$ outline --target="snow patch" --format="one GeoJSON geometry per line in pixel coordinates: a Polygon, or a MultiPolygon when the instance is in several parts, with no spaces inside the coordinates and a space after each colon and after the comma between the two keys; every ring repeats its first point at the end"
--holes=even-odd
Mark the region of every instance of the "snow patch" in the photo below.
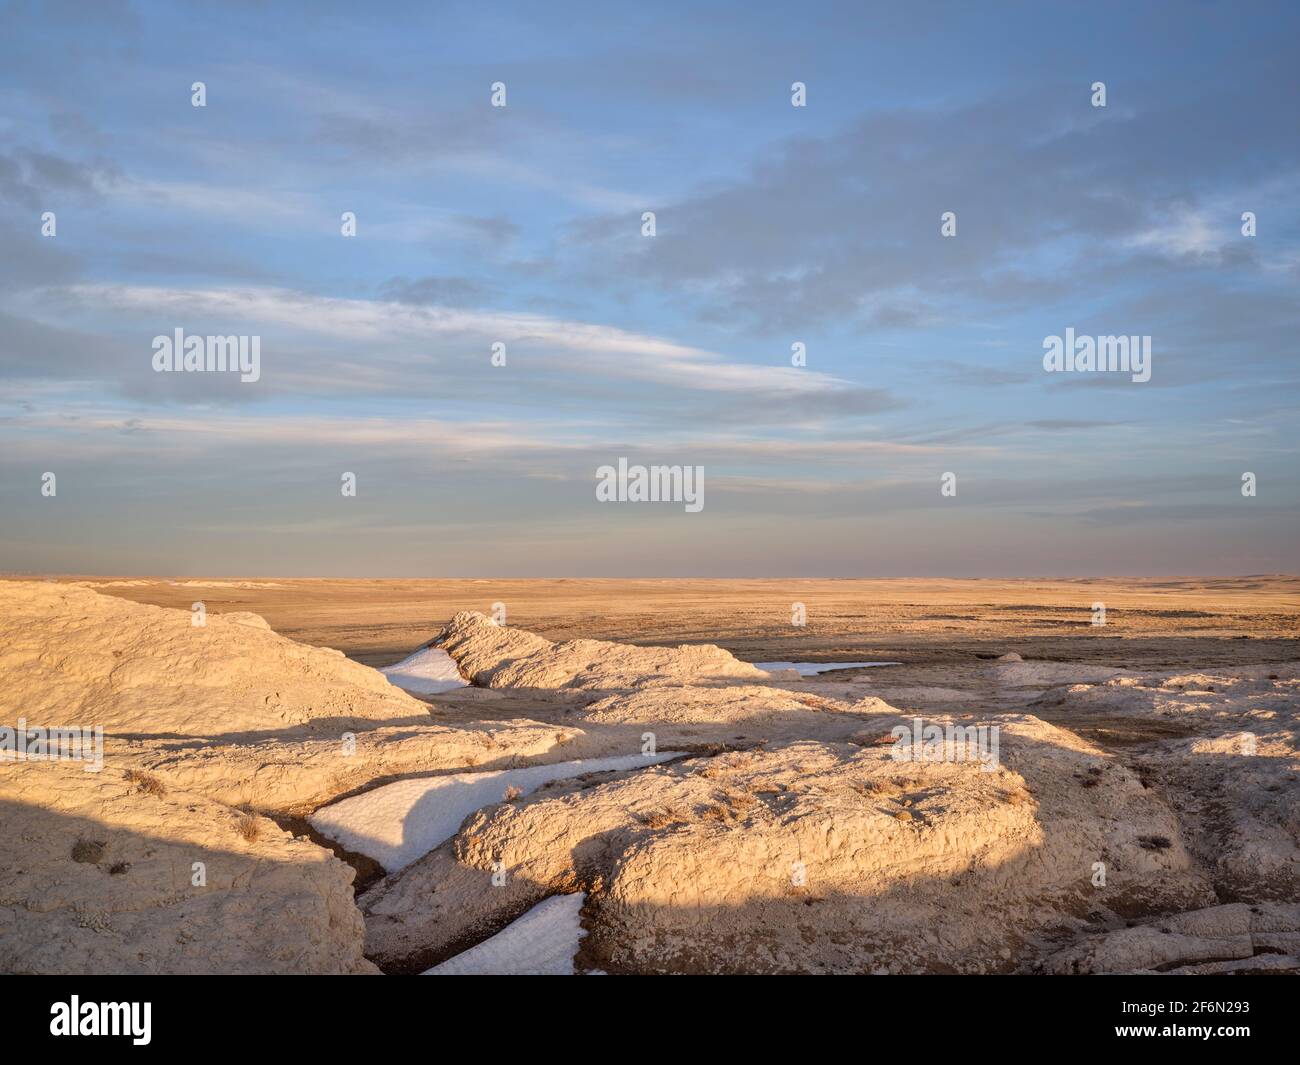
{"type": "Polygon", "coordinates": [[[394,685],[406,691],[418,694],[436,694],[469,685],[461,676],[455,661],[446,651],[436,647],[423,647],[399,663],[378,670],[394,685]]]}
{"type": "Polygon", "coordinates": [[[423,975],[575,975],[574,958],[585,932],[580,923],[580,912],[586,898],[585,892],[548,898],[532,908],[496,935],[426,971],[423,975]]]}
{"type": "Polygon", "coordinates": [[[900,665],[900,662],[884,661],[863,662],[829,663],[793,662],[772,662],[754,663],[755,667],[770,672],[776,672],[793,669],[802,677],[811,676],[830,671],[867,667],[900,665]]]}
{"type": "Polygon", "coordinates": [[[484,807],[529,794],[550,781],[575,777],[594,772],[643,768],[681,755],[671,751],[648,755],[635,755],[572,761],[507,770],[456,774],[399,781],[321,808],[307,819],[314,829],[348,849],[369,856],[391,873],[412,863],[455,834],[467,816],[484,807]]]}

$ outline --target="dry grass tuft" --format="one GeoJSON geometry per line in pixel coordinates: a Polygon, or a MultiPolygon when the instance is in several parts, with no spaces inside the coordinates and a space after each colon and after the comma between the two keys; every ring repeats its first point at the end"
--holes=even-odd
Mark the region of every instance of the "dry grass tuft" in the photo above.
{"type": "Polygon", "coordinates": [[[878,778],[852,782],[848,785],[864,797],[881,798],[890,798],[903,794],[903,787],[891,780],[878,778]]]}
{"type": "Polygon", "coordinates": [[[237,826],[240,835],[247,842],[254,842],[259,838],[261,831],[260,818],[253,812],[244,812],[240,817],[237,826]]]}
{"type": "Polygon", "coordinates": [[[685,824],[685,818],[676,812],[670,811],[658,811],[638,818],[643,825],[654,830],[662,829],[675,824],[685,824]]]}
{"type": "Polygon", "coordinates": [[[146,772],[132,769],[126,771],[125,776],[126,781],[133,786],[135,792],[145,794],[159,798],[163,797],[166,793],[166,788],[161,779],[146,772]]]}

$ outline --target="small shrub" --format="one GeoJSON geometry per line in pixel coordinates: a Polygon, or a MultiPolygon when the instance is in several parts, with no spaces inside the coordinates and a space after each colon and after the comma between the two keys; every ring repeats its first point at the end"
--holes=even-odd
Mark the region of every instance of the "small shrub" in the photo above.
{"type": "Polygon", "coordinates": [[[74,844],[71,854],[73,860],[80,863],[95,864],[101,860],[106,842],[81,839],[74,844]]]}

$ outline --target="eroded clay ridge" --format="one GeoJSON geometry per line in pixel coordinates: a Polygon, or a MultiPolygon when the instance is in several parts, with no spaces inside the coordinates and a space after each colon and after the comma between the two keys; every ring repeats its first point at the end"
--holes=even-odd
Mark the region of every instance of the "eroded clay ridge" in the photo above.
{"type": "Polygon", "coordinates": [[[273,633],[256,614],[209,614],[200,627],[188,611],[137,604],[75,586],[45,582],[0,582],[0,724],[42,726],[86,725],[103,727],[105,755],[111,766],[149,772],[171,788],[194,792],[223,803],[275,814],[300,814],[381,777],[410,772],[508,764],[517,758],[547,754],[577,732],[525,719],[467,723],[456,729],[433,721],[429,705],[392,686],[381,674],[330,649],[307,646],[273,633]]]}
{"type": "Polygon", "coordinates": [[[420,704],[393,687],[376,671],[345,658],[341,652],[300,644],[272,632],[260,616],[246,613],[208,614],[198,626],[191,612],[137,604],[72,585],[43,582],[1,582],[0,587],[0,667],[6,682],[0,689],[0,714],[48,723],[91,721],[118,737],[177,737],[260,736],[305,726],[331,732],[372,722],[406,719],[422,711],[420,704]]]}
{"type": "Polygon", "coordinates": [[[79,764],[28,762],[0,765],[0,817],[6,838],[0,846],[0,971],[11,973],[374,973],[376,969],[362,954],[363,925],[352,895],[353,870],[316,845],[283,832],[273,821],[106,766],[100,773],[85,772],[79,764]]]}
{"type": "Polygon", "coordinates": [[[449,652],[465,678],[483,687],[506,688],[624,690],[648,686],[706,685],[744,679],[763,682],[770,675],[715,645],[682,645],[675,648],[638,646],[583,639],[556,643],[524,630],[499,626],[480,612],[464,611],[456,614],[434,644],[449,652]]]}
{"type": "Polygon", "coordinates": [[[376,972],[363,955],[363,923],[353,897],[354,870],[305,837],[296,837],[262,814],[304,813],[343,794],[404,774],[516,763],[528,757],[569,758],[560,745],[580,732],[527,719],[472,722],[457,728],[433,722],[429,706],[391,686],[380,674],[333,651],[302,645],[273,633],[255,614],[209,615],[199,627],[190,612],[135,604],[77,587],[46,582],[0,582],[0,727],[103,729],[102,762],[0,759],[0,972],[376,972]]]}
{"type": "Polygon", "coordinates": [[[453,839],[363,895],[368,953],[387,969],[418,971],[551,894],[587,890],[585,952],[595,969],[631,972],[1008,972],[1036,952],[1040,934],[1055,926],[1083,929],[1089,910],[1121,916],[1209,905],[1215,896],[1189,859],[1173,812],[1132,774],[1074,735],[1023,715],[1007,725],[1003,765],[989,772],[974,762],[903,763],[864,735],[859,744],[804,741],[661,766],[593,787],[552,787],[521,800],[483,809],[453,839]],[[1092,884],[1099,860],[1111,870],[1104,890],[1092,884]],[[493,886],[503,865],[509,876],[493,886]]]}

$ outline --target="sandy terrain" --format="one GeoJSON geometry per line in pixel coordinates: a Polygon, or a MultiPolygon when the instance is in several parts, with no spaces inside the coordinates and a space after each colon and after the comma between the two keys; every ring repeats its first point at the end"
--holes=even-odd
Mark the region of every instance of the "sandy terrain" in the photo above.
{"type": "Polygon", "coordinates": [[[1052,682],[1050,663],[1072,664],[1057,680],[1085,676],[1075,667],[1085,663],[1113,669],[1229,667],[1300,659],[1300,577],[1262,575],[1251,577],[1039,580],[890,579],[886,580],[337,580],[223,581],[81,578],[101,592],[138,602],[189,610],[196,600],[215,612],[248,611],[262,616],[275,631],[303,643],[336,648],[355,660],[378,668],[395,664],[436,635],[457,611],[505,609],[506,623],[553,640],[599,639],[638,644],[713,643],[746,661],[897,661],[903,664],[869,680],[926,707],[955,701],[1000,706],[1009,702],[1005,685],[989,683],[988,661],[1011,650],[1033,661],[1043,684],[1052,682]],[[1105,625],[1093,625],[1093,603],[1105,603],[1105,625]],[[795,603],[804,604],[805,625],[791,624],[795,603]]]}
{"type": "Polygon", "coordinates": [[[565,972],[1051,972],[1300,970],[1300,579],[1099,581],[185,581],[80,579],[0,581],[0,724],[103,726],[103,770],[70,763],[0,762],[0,808],[19,829],[0,844],[0,970],[14,971],[457,972],[497,968],[565,972]],[[899,663],[816,673],[807,663],[899,663]],[[941,738],[899,741],[924,724],[941,738]],[[1093,626],[1094,603],[1105,603],[1105,626],[1093,626]],[[415,657],[388,677],[374,670],[415,657]],[[795,667],[766,673],[754,661],[795,667]]]}
{"type": "Polygon", "coordinates": [[[911,659],[954,660],[1013,641],[1033,654],[1087,660],[1115,655],[1107,640],[1125,639],[1124,652],[1172,665],[1185,661],[1177,641],[1196,639],[1196,655],[1222,654],[1229,663],[1255,653],[1218,642],[1236,637],[1297,640],[1300,605],[1300,578],[1263,576],[1221,579],[1002,580],[403,580],[161,581],[142,579],[89,580],[98,590],[137,602],[188,609],[201,599],[211,611],[248,611],[261,615],[278,632],[298,641],[338,648],[359,661],[376,666],[394,663],[432,636],[460,609],[492,613],[493,603],[504,603],[507,623],[556,640],[591,638],[642,644],[715,643],[750,661],[899,658],[906,649],[911,659]],[[1091,627],[1093,602],[1106,603],[1106,626],[1091,627]],[[806,604],[806,626],[792,626],[792,603],[806,604]]]}

